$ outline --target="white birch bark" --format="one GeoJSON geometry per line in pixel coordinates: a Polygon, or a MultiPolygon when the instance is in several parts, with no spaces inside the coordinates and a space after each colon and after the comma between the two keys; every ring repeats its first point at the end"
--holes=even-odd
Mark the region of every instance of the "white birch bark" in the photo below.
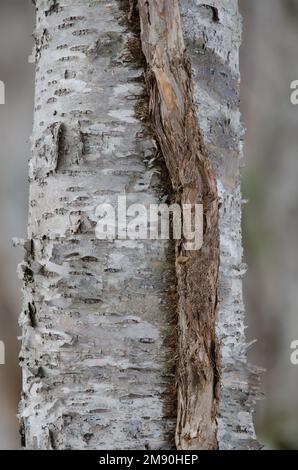
{"type": "MultiPolygon", "coordinates": [[[[103,242],[95,239],[95,209],[102,202],[115,203],[118,195],[127,194],[128,201],[146,204],[160,201],[168,191],[168,181],[150,129],[145,95],[144,72],[138,33],[132,30],[128,18],[135,13],[127,1],[105,0],[36,0],[37,15],[36,34],[36,98],[30,169],[30,206],[28,240],[24,242],[27,257],[21,267],[24,284],[24,311],[21,317],[23,336],[21,359],[23,370],[23,396],[20,412],[24,447],[38,449],[164,449],[173,447],[176,405],[173,359],[175,354],[173,319],[176,308],[174,260],[171,243],[159,241],[127,241],[103,242]]],[[[238,106],[240,24],[236,0],[203,2],[180,0],[186,42],[192,57],[199,122],[216,172],[221,200],[221,276],[218,334],[222,342],[222,395],[220,403],[218,442],[220,448],[251,448],[255,445],[245,352],[244,313],[242,298],[241,197],[239,182],[239,160],[241,156],[241,129],[238,106]]]]}
{"type": "Polygon", "coordinates": [[[139,40],[135,38],[125,20],[128,12],[121,8],[126,4],[115,0],[65,0],[53,1],[37,0],[36,47],[36,95],[30,182],[30,208],[27,259],[22,268],[25,284],[24,312],[22,316],[23,338],[21,361],[23,368],[23,397],[21,411],[26,447],[38,449],[167,448],[172,446],[175,396],[170,389],[174,383],[171,348],[166,344],[171,336],[173,303],[167,299],[175,289],[174,269],[169,244],[163,241],[127,241],[105,242],[95,239],[95,209],[102,202],[116,204],[117,196],[127,194],[128,203],[158,203],[166,188],[159,173],[158,156],[155,144],[142,120],[142,96],[144,92],[143,67],[135,60],[140,58],[139,40]]]}

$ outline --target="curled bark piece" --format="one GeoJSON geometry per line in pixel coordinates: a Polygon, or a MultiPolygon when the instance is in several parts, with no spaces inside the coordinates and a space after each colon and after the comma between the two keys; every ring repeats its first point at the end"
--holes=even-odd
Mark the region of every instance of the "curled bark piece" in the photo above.
{"type": "Polygon", "coordinates": [[[178,0],[139,0],[142,48],[147,62],[147,84],[150,97],[150,113],[155,135],[164,157],[172,184],[175,201],[181,204],[204,204],[204,244],[200,251],[186,251],[182,241],[176,244],[176,270],[178,282],[178,358],[177,371],[178,403],[176,437],[176,445],[178,449],[217,449],[217,428],[216,419],[218,404],[219,372],[218,346],[216,336],[217,289],[219,262],[219,216],[216,180],[209,162],[198,123],[194,101],[190,61],[184,44],[178,0]],[[178,261],[187,257],[188,263],[178,261]]]}

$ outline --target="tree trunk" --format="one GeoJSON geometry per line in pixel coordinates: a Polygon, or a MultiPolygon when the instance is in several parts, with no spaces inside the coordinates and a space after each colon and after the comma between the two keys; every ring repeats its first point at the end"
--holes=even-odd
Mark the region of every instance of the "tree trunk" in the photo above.
{"type": "Polygon", "coordinates": [[[23,372],[23,396],[20,412],[23,447],[37,449],[169,449],[175,446],[184,449],[251,448],[255,445],[246,361],[242,296],[241,199],[239,184],[239,163],[242,131],[239,119],[238,101],[240,24],[236,0],[211,2],[166,0],[159,1],[99,0],[36,0],[36,98],[30,169],[30,206],[28,240],[23,242],[27,257],[20,267],[24,283],[23,339],[21,357],[23,372]],[[127,196],[127,204],[136,203],[146,205],[163,201],[202,202],[205,210],[204,245],[200,252],[184,252],[180,244],[164,240],[128,240],[102,241],[95,238],[96,208],[101,203],[117,204],[117,196],[127,196]],[[220,371],[220,341],[222,345],[222,393],[219,399],[220,371]],[[221,205],[219,220],[217,189],[221,205]]]}
{"type": "Polygon", "coordinates": [[[258,396],[259,380],[257,368],[247,365],[247,348],[245,334],[245,313],[242,294],[242,278],[246,271],[246,267],[242,260],[241,215],[242,200],[240,182],[240,171],[243,158],[243,130],[239,108],[239,49],[241,42],[241,21],[237,0],[215,0],[208,2],[193,0],[181,0],[181,13],[185,39],[191,55],[199,124],[203,135],[206,147],[216,175],[220,209],[220,270],[218,291],[219,305],[217,328],[218,341],[221,345],[221,395],[219,407],[218,428],[217,437],[220,449],[247,449],[259,448],[255,435],[253,421],[253,407],[258,396]]]}

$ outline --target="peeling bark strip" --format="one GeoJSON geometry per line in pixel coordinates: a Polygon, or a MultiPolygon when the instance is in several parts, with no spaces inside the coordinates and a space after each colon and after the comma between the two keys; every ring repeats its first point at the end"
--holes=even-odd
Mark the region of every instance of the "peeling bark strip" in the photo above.
{"type": "Polygon", "coordinates": [[[218,349],[216,337],[217,289],[219,262],[219,216],[216,180],[208,159],[201,133],[198,126],[194,101],[190,61],[187,54],[183,38],[178,0],[139,0],[139,7],[141,22],[141,37],[143,50],[147,63],[147,84],[150,95],[150,111],[156,138],[161,148],[169,172],[174,194],[175,202],[193,204],[203,203],[204,209],[204,244],[201,250],[196,252],[185,252],[181,242],[176,245],[176,269],[178,281],[178,328],[179,344],[177,373],[178,391],[178,404],[176,438],[177,449],[217,449],[217,433],[216,419],[218,404],[219,372],[218,349]]]}

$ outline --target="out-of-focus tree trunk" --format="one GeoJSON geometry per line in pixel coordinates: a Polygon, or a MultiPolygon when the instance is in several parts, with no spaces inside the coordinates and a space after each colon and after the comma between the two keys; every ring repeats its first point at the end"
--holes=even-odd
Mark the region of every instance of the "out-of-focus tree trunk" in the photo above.
{"type": "Polygon", "coordinates": [[[239,160],[241,156],[241,129],[238,106],[240,25],[237,2],[218,0],[212,2],[165,0],[159,2],[55,0],[36,0],[36,94],[32,157],[30,167],[30,207],[28,240],[24,242],[27,257],[21,267],[24,282],[23,343],[21,357],[23,369],[23,398],[20,412],[24,447],[41,449],[114,449],[164,449],[173,447],[177,414],[176,446],[183,449],[250,448],[255,446],[246,361],[242,296],[241,197],[239,182],[239,160]],[[169,196],[179,202],[203,202],[205,210],[205,240],[201,253],[182,252],[180,247],[165,241],[100,241],[95,238],[96,208],[102,202],[116,204],[117,196],[127,195],[128,203],[157,203],[169,196]],[[174,360],[177,353],[178,401],[176,405],[174,360]]]}

